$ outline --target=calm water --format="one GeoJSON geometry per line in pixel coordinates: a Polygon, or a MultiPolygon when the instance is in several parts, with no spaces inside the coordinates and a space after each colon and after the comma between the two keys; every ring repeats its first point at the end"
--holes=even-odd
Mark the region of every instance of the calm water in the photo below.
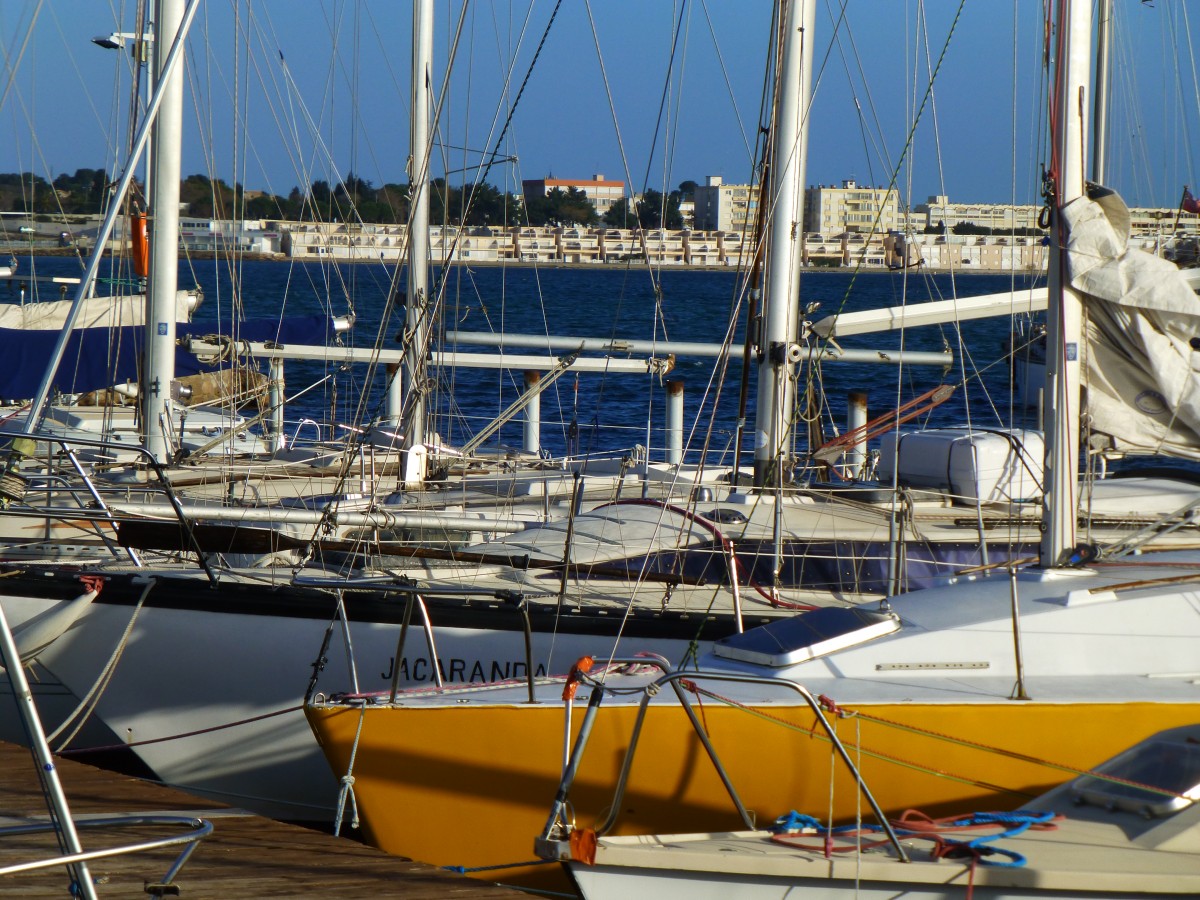
{"type": "MultiPolygon", "coordinates": [[[[721,342],[739,293],[736,273],[727,271],[664,271],[658,276],[662,294],[657,305],[651,277],[644,269],[510,268],[452,269],[446,282],[446,329],[618,338],[721,342]]],[[[853,390],[866,391],[872,418],[942,382],[961,385],[955,396],[919,424],[945,425],[971,419],[985,428],[1009,423],[1023,414],[1012,406],[1008,367],[1000,358],[1012,324],[1006,317],[964,324],[961,339],[950,327],[925,327],[904,337],[907,349],[936,350],[947,344],[956,352],[953,370],[920,366],[825,364],[820,378],[838,428],[844,428],[846,393],[853,390]]],[[[236,273],[242,289],[235,293],[233,273],[227,262],[204,260],[181,264],[180,287],[201,286],[206,299],[197,318],[228,326],[238,295],[247,317],[273,317],[354,311],[358,321],[345,343],[369,348],[382,333],[384,348],[399,349],[402,309],[389,324],[381,320],[391,285],[391,271],[377,265],[333,266],[310,263],[246,261],[236,273]]],[[[661,448],[665,394],[657,375],[566,374],[542,395],[543,446],[553,452],[565,450],[569,434],[577,433],[581,448],[605,451],[646,443],[649,420],[651,446],[661,448]]],[[[1014,281],[1005,275],[938,276],[810,271],[802,279],[803,302],[820,304],[812,319],[831,313],[1007,290],[1014,281]]],[[[450,442],[461,442],[517,396],[522,373],[465,369],[438,375],[436,429],[450,442]]],[[[369,388],[369,410],[380,411],[382,379],[364,386],[361,367],[288,362],[288,395],[325,376],[323,386],[289,405],[288,416],[353,422],[364,387],[369,388]]],[[[719,402],[700,402],[709,390],[713,359],[679,359],[671,377],[685,380],[688,429],[698,414],[704,428],[713,422],[712,446],[726,447],[736,421],[741,361],[730,364],[719,402]]],[[[65,258],[44,257],[19,261],[22,274],[78,274],[79,263],[65,258]]],[[[895,351],[902,345],[898,333],[843,339],[842,346],[895,351]]],[[[499,441],[519,447],[522,427],[519,420],[503,428],[499,441]]],[[[41,299],[58,299],[58,289],[42,286],[41,299]]],[[[690,446],[703,439],[702,427],[690,446]]],[[[739,346],[744,325],[736,329],[739,346]]]]}

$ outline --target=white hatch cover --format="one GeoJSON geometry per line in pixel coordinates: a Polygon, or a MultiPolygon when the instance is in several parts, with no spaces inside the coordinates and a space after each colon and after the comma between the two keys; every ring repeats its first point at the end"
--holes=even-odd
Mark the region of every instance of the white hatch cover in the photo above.
{"type": "Polygon", "coordinates": [[[858,608],[824,607],[794,617],[771,622],[745,632],[720,639],[715,643],[714,652],[718,657],[772,667],[789,666],[825,655],[896,631],[901,627],[898,618],[891,614],[858,608]]]}

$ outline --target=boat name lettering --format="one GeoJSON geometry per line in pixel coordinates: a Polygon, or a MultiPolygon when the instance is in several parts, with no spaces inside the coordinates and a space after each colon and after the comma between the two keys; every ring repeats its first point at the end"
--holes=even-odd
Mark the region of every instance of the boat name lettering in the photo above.
{"type": "MultiPolygon", "coordinates": [[[[525,660],[489,660],[454,658],[438,658],[438,668],[443,682],[484,683],[526,678],[528,674],[528,666],[525,660]]],[[[434,680],[433,669],[428,657],[409,658],[402,657],[399,666],[399,681],[404,682],[429,682],[434,680]]],[[[379,675],[384,681],[391,680],[395,674],[395,658],[390,656],[387,670],[379,675]]],[[[545,664],[539,663],[535,668],[535,677],[546,676],[545,664]]]]}

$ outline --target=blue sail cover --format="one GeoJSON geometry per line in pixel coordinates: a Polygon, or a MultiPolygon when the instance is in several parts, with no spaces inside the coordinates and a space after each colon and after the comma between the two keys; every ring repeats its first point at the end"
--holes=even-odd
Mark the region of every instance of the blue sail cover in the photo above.
{"type": "MultiPolygon", "coordinates": [[[[51,387],[65,394],[85,393],[128,381],[136,382],[144,337],[144,326],[126,326],[118,328],[86,328],[73,331],[51,387]]],[[[0,328],[0,399],[11,402],[27,400],[36,394],[60,332],[56,330],[0,328]]],[[[282,319],[250,319],[237,324],[236,339],[255,342],[272,341],[281,344],[330,345],[334,336],[334,327],[330,316],[289,316],[282,319]]],[[[193,321],[176,325],[177,338],[230,333],[230,324],[193,321]]],[[[176,372],[179,377],[213,370],[216,366],[204,365],[191,353],[181,348],[176,350],[176,372]]]]}

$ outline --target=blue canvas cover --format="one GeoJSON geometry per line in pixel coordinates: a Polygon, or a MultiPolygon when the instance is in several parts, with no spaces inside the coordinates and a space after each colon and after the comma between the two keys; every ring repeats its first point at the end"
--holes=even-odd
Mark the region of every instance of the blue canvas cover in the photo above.
{"type": "MultiPolygon", "coordinates": [[[[144,337],[143,326],[127,326],[118,328],[87,328],[74,330],[51,387],[66,394],[83,393],[138,379],[138,368],[144,337]]],[[[60,332],[56,330],[12,329],[0,328],[0,399],[11,402],[29,399],[35,395],[60,332]]],[[[333,321],[327,315],[289,316],[282,319],[252,319],[237,323],[236,339],[255,342],[272,341],[282,344],[326,345],[331,343],[334,333],[333,321]]],[[[176,325],[178,338],[229,333],[230,324],[195,321],[176,325]]],[[[213,370],[184,349],[176,349],[176,372],[179,377],[213,370]]]]}

